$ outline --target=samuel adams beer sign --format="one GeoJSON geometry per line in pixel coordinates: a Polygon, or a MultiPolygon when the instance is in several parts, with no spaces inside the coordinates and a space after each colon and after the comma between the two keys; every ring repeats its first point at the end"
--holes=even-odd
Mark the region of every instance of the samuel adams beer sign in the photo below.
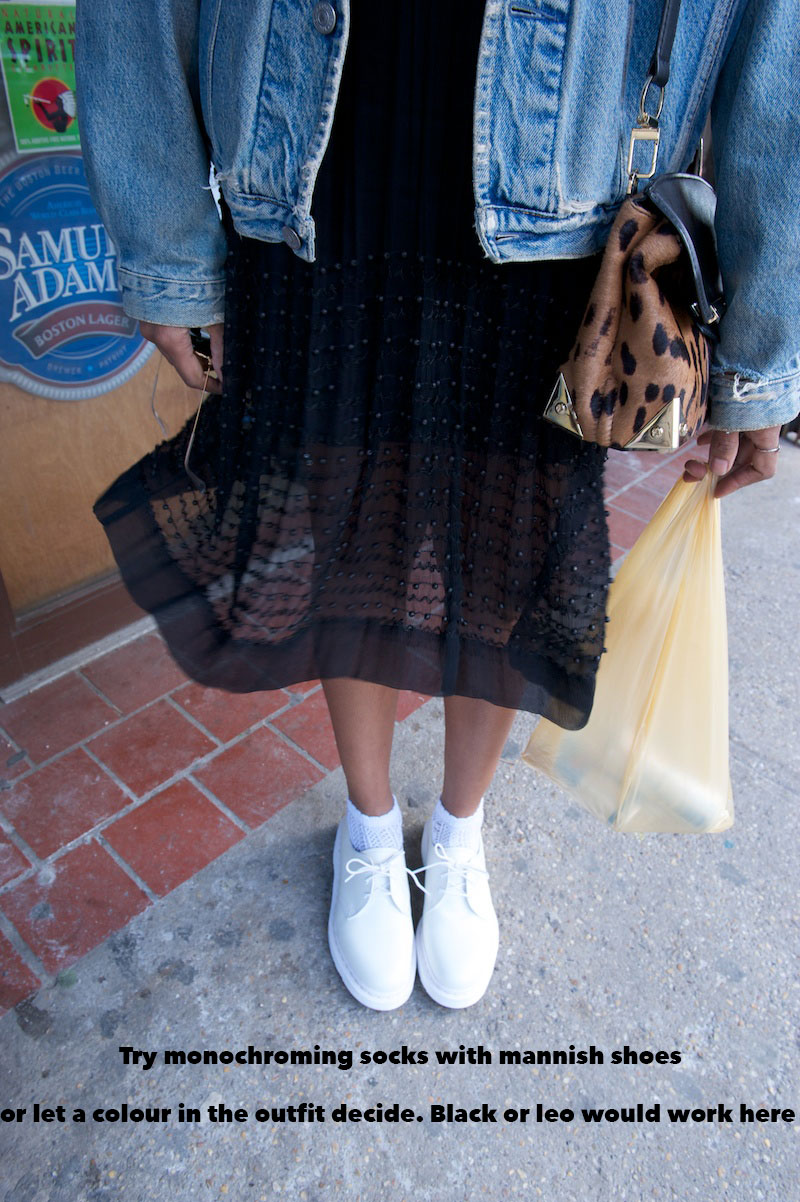
{"type": "Polygon", "coordinates": [[[115,250],[90,199],[80,153],[66,152],[17,158],[0,165],[0,377],[41,396],[57,400],[78,400],[98,395],[119,386],[140,368],[154,348],[140,337],[137,322],[122,311],[117,280],[115,250]]]}

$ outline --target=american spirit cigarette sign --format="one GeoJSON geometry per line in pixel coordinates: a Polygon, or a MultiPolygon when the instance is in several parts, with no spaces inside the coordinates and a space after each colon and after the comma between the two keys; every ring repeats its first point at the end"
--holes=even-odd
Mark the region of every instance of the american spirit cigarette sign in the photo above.
{"type": "Polygon", "coordinates": [[[75,102],[74,44],[75,38],[75,5],[25,4],[0,3],[0,61],[17,149],[21,153],[78,147],[79,139],[75,102]]]}

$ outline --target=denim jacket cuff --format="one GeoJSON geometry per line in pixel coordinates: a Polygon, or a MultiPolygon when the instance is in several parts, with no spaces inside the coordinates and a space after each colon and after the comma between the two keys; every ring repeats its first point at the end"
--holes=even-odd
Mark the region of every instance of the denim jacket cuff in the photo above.
{"type": "Polygon", "coordinates": [[[735,431],[762,429],[787,423],[800,412],[800,372],[795,373],[772,380],[750,381],[739,373],[728,371],[711,372],[708,427],[735,431]]]}
{"type": "Polygon", "coordinates": [[[118,275],[124,311],[138,320],[165,325],[187,327],[202,327],[222,322],[224,318],[225,278],[197,281],[178,281],[142,275],[125,268],[119,268],[118,275]]]}

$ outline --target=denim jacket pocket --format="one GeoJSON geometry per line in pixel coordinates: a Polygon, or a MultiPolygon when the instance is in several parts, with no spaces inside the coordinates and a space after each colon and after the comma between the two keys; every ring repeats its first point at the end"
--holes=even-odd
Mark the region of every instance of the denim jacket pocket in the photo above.
{"type": "Polygon", "coordinates": [[[488,8],[479,81],[478,97],[484,70],[493,74],[489,105],[478,105],[478,133],[484,116],[489,172],[477,176],[479,202],[522,209],[559,219],[595,210],[598,202],[622,194],[621,148],[623,69],[628,31],[626,6],[621,7],[617,35],[609,47],[607,35],[593,44],[585,28],[601,21],[591,6],[572,6],[568,0],[505,0],[488,8]],[[586,44],[592,48],[592,61],[585,61],[586,44]]]}

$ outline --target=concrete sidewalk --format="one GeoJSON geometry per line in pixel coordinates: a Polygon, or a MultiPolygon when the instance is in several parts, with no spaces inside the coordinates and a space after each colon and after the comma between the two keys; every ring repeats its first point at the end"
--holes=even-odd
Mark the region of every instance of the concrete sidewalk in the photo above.
{"type": "MultiPolygon", "coordinates": [[[[416,989],[405,1008],[385,1015],[364,1010],[341,987],[325,945],[332,837],[345,793],[338,768],[0,1020],[0,1199],[4,1202],[97,1202],[101,1199],[322,1199],[346,1192],[354,1199],[544,1198],[552,1201],[661,1199],[797,1202],[800,1112],[797,975],[798,719],[797,605],[800,594],[800,449],[785,445],[778,477],[723,504],[731,658],[731,742],[736,824],[721,836],[615,836],[518,759],[534,720],[519,715],[488,799],[486,842],[503,942],[488,996],[468,1011],[449,1013],[416,989]],[[604,1062],[555,1066],[500,1063],[501,1052],[568,1049],[599,1051],[604,1062]],[[581,1109],[635,1106],[642,1103],[641,1121],[585,1122],[581,1109]],[[202,1064],[203,1051],[247,1051],[250,1046],[271,1062],[202,1064]],[[670,1063],[625,1063],[625,1050],[679,1053],[670,1063]],[[432,1122],[448,1102],[488,1122],[432,1122]],[[712,1121],[670,1122],[668,1109],[713,1110],[712,1121]],[[165,1064],[165,1050],[199,1051],[201,1063],[165,1064]],[[156,1052],[152,1068],[125,1062],[124,1048],[156,1052]],[[384,1121],[354,1121],[354,1112],[381,1105],[384,1121]],[[460,1051],[467,1063],[439,1064],[435,1053],[460,1051]],[[414,1112],[410,1122],[389,1121],[394,1104],[414,1112]],[[324,1061],[330,1051],[337,1063],[290,1063],[300,1053],[324,1061]],[[201,1122],[181,1121],[180,1107],[199,1109],[201,1122]],[[33,1122],[36,1103],[55,1121],[33,1122]],[[107,1112],[128,1105],[125,1123],[107,1112]],[[536,1104],[556,1114],[537,1122],[536,1104]],[[26,1110],[17,1123],[6,1108],[26,1110]]],[[[398,726],[393,773],[415,867],[421,826],[435,800],[441,763],[442,703],[432,700],[398,726]]]]}

